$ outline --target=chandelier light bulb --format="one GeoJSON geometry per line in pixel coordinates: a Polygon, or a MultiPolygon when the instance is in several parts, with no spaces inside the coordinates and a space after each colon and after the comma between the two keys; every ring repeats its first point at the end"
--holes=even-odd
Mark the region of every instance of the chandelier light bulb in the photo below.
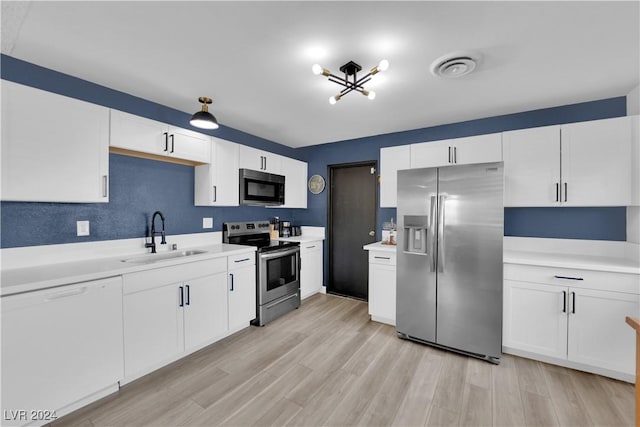
{"type": "Polygon", "coordinates": [[[322,73],[323,69],[323,67],[318,64],[314,64],[312,67],[312,71],[314,75],[319,75],[322,73]]]}
{"type": "Polygon", "coordinates": [[[376,96],[376,93],[373,91],[369,91],[367,95],[368,99],[370,100],[374,100],[376,96]]]}
{"type": "Polygon", "coordinates": [[[332,105],[336,104],[337,100],[335,96],[333,96],[329,98],[329,103],[332,105]]]}
{"type": "Polygon", "coordinates": [[[384,59],[380,61],[377,68],[380,70],[378,71],[386,71],[389,67],[389,61],[385,59],[384,59]]]}

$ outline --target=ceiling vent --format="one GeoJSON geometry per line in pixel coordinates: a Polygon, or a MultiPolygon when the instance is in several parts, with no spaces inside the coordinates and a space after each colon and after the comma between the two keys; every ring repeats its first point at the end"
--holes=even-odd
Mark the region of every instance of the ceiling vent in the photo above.
{"type": "Polygon", "coordinates": [[[440,57],[432,63],[430,69],[432,74],[438,77],[447,78],[455,78],[467,75],[474,71],[478,62],[478,55],[467,52],[453,52],[440,57]]]}

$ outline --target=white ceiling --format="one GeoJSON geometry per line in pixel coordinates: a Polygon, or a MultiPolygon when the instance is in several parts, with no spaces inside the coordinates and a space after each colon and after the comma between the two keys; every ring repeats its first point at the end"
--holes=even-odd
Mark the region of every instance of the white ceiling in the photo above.
{"type": "Polygon", "coordinates": [[[198,96],[209,96],[215,100],[210,110],[221,124],[293,147],[298,147],[624,95],[640,83],[640,2],[628,2],[482,2],[269,2],[160,1],[124,2],[2,2],[2,53],[190,113],[199,110],[198,96]],[[339,91],[339,86],[311,73],[311,66],[317,62],[339,75],[339,67],[352,59],[368,70],[385,57],[391,64],[388,72],[377,74],[368,86],[378,94],[373,102],[357,93],[348,94],[334,106],[327,99],[339,91]],[[428,72],[432,60],[456,50],[473,50],[483,57],[475,73],[458,79],[440,80],[428,72]]]}

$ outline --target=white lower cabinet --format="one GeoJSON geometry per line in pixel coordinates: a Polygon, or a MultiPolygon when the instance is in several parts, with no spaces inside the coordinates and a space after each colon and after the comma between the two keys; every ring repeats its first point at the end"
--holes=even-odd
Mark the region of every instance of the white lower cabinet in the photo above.
{"type": "Polygon", "coordinates": [[[369,250],[369,313],[372,320],[392,325],[396,325],[396,253],[391,251],[381,251],[369,250]]]}
{"type": "Polygon", "coordinates": [[[629,381],[634,381],[635,371],[635,334],[625,323],[625,316],[637,316],[640,306],[637,275],[593,271],[505,264],[503,336],[503,351],[629,381]]]}
{"type": "Polygon", "coordinates": [[[23,425],[33,421],[37,424],[44,424],[54,420],[43,418],[43,412],[54,411],[58,417],[76,408],[79,402],[110,387],[115,391],[118,383],[123,377],[122,296],[122,281],[120,276],[10,296],[2,297],[2,401],[3,425],[23,425]],[[17,415],[20,410],[26,411],[25,418],[11,419],[10,414],[17,415]]]}
{"type": "Polygon", "coordinates": [[[229,314],[228,321],[229,331],[234,332],[248,326],[252,320],[256,318],[256,276],[255,253],[249,253],[228,257],[228,302],[229,314]]]}
{"type": "Polygon", "coordinates": [[[304,299],[321,291],[323,284],[323,240],[310,242],[301,244],[300,249],[301,268],[300,271],[300,288],[301,298],[304,299]]]}
{"type": "Polygon", "coordinates": [[[195,350],[214,341],[227,332],[226,257],[210,260],[189,263],[123,275],[124,285],[123,310],[124,314],[124,347],[125,377],[129,380],[149,372],[187,353],[195,350]]]}

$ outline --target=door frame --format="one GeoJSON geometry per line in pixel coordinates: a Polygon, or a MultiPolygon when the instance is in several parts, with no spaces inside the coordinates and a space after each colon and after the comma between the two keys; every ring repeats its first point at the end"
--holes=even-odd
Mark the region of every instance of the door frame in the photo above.
{"type": "Polygon", "coordinates": [[[377,226],[379,203],[379,176],[378,161],[374,159],[362,161],[345,163],[333,164],[327,165],[327,179],[328,183],[327,206],[327,224],[328,232],[326,233],[328,253],[328,261],[326,291],[327,294],[340,295],[333,292],[331,280],[333,276],[333,264],[331,255],[333,251],[333,220],[332,216],[333,190],[333,169],[364,166],[368,166],[375,169],[374,175],[376,176],[375,199],[374,220],[374,231],[376,231],[377,226]]]}

